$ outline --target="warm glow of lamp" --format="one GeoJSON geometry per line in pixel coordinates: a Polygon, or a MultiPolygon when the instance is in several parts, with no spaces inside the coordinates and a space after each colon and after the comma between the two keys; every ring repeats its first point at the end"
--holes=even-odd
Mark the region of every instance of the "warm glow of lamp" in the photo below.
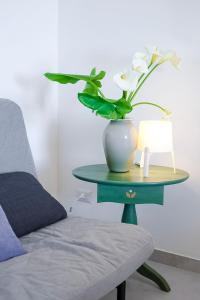
{"type": "Polygon", "coordinates": [[[145,121],[141,121],[139,127],[138,148],[139,150],[143,151],[145,147],[148,147],[150,152],[169,152],[173,151],[173,147],[172,128],[172,124],[170,121],[160,120],[149,120],[145,121]]]}
{"type": "MultiPolygon", "coordinates": [[[[138,142],[137,146],[138,150],[143,151],[143,157],[145,152],[146,155],[146,160],[147,160],[149,161],[149,157],[150,153],[160,153],[169,152],[171,153],[174,170],[175,172],[175,164],[174,159],[173,144],[172,127],[172,123],[171,121],[161,120],[148,120],[144,121],[141,121],[139,127],[139,131],[138,142]]],[[[144,164],[145,168],[149,166],[145,166],[145,161],[148,165],[148,162],[146,161],[144,156],[144,164]]],[[[146,177],[148,177],[148,172],[146,172],[146,177]]],[[[142,165],[143,167],[143,162],[142,165]]]]}

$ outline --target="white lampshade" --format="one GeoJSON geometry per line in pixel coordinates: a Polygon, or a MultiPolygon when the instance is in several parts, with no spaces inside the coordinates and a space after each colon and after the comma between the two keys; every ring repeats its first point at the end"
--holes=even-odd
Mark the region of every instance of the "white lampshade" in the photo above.
{"type": "Polygon", "coordinates": [[[151,153],[158,152],[173,152],[173,142],[172,129],[172,125],[171,121],[161,120],[144,120],[146,121],[141,121],[139,127],[139,132],[137,148],[142,151],[147,147],[151,153]]]}

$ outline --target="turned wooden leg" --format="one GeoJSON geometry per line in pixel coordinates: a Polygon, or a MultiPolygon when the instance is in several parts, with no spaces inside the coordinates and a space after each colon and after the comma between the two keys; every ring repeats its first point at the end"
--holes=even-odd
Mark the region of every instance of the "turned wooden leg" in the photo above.
{"type": "Polygon", "coordinates": [[[126,281],[122,282],[117,288],[117,300],[125,300],[126,296],[126,281]]]}
{"type": "Polygon", "coordinates": [[[136,211],[135,204],[125,204],[124,207],[122,218],[122,223],[135,224],[137,224],[137,216],[136,211]]]}
{"type": "MultiPolygon", "coordinates": [[[[170,292],[171,289],[167,281],[164,279],[162,275],[148,265],[149,264],[144,263],[140,268],[138,268],[137,272],[143,276],[155,282],[160,288],[162,290],[166,292],[170,292]]],[[[137,212],[136,214],[135,204],[125,204],[124,207],[124,209],[122,217],[122,223],[134,224],[137,225],[137,212]]],[[[121,298],[118,299],[121,300],[121,298]]]]}

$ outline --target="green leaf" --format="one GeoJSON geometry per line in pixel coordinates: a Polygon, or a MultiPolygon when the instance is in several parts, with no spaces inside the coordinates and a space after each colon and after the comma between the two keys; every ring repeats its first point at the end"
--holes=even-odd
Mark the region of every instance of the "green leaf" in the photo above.
{"type": "Polygon", "coordinates": [[[93,96],[88,94],[82,93],[78,93],[78,98],[81,103],[87,107],[95,111],[100,108],[100,107],[106,103],[106,101],[102,100],[104,99],[98,96],[93,96]]]}
{"type": "Polygon", "coordinates": [[[86,81],[90,81],[91,79],[91,77],[87,75],[79,75],[67,74],[51,73],[45,73],[44,76],[48,78],[50,80],[58,82],[62,84],[66,84],[69,83],[74,84],[78,82],[80,80],[86,81]]]}
{"type": "Polygon", "coordinates": [[[132,111],[132,107],[130,103],[126,101],[124,100],[126,99],[121,98],[123,99],[118,100],[120,101],[115,102],[116,106],[116,111],[123,116],[132,111]]]}
{"type": "Polygon", "coordinates": [[[116,112],[116,107],[114,103],[111,103],[107,101],[99,96],[94,96],[83,93],[79,93],[78,96],[79,101],[84,105],[89,108],[96,112],[96,114],[108,119],[117,119],[121,117],[117,111],[116,112]]]}
{"type": "MultiPolygon", "coordinates": [[[[89,94],[93,96],[98,96],[98,87],[94,85],[93,85],[89,82],[87,82],[83,91],[83,93],[85,93],[89,94]]],[[[96,68],[93,68],[90,73],[90,77],[95,76],[96,76],[96,68]]]]}
{"type": "Polygon", "coordinates": [[[105,71],[100,71],[97,75],[96,72],[96,68],[93,68],[90,73],[90,76],[94,78],[93,79],[97,80],[101,80],[105,77],[106,73],[105,71]]]}
{"type": "Polygon", "coordinates": [[[103,87],[102,86],[101,82],[97,80],[93,80],[95,81],[91,81],[99,88],[103,87]]]}
{"type": "Polygon", "coordinates": [[[123,118],[125,114],[133,110],[130,104],[126,102],[123,98],[119,100],[105,99],[97,95],[93,95],[85,93],[79,93],[78,96],[79,101],[84,105],[89,108],[96,112],[96,114],[108,119],[119,119],[123,118]]]}
{"type": "Polygon", "coordinates": [[[83,93],[84,93],[94,96],[98,96],[98,88],[96,88],[88,83],[87,82],[83,91],[83,93]]]}
{"type": "Polygon", "coordinates": [[[81,80],[88,82],[92,81],[93,82],[99,87],[101,87],[101,84],[99,80],[103,79],[106,73],[104,72],[106,71],[100,71],[96,76],[96,69],[94,68],[91,73],[90,75],[71,74],[50,73],[45,73],[44,76],[48,78],[50,80],[58,82],[62,84],[66,84],[69,83],[74,84],[81,80]]]}
{"type": "Polygon", "coordinates": [[[96,112],[97,115],[100,115],[105,118],[110,119],[118,119],[118,115],[115,109],[115,106],[110,103],[106,103],[102,105],[96,112]]]}
{"type": "MultiPolygon", "coordinates": [[[[101,71],[95,76],[95,80],[101,80],[105,77],[106,73],[105,71],[101,71]]],[[[96,70],[96,69],[95,68],[95,70],[96,70]]]]}
{"type": "Polygon", "coordinates": [[[91,78],[93,75],[95,78],[96,74],[96,68],[93,68],[90,73],[91,78]]]}

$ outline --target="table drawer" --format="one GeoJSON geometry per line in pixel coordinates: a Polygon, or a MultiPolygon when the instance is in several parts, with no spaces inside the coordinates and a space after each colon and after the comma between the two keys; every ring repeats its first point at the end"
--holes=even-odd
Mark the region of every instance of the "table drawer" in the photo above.
{"type": "Polygon", "coordinates": [[[100,202],[105,202],[126,203],[132,203],[136,204],[153,203],[162,205],[163,203],[164,186],[120,186],[112,185],[98,184],[97,195],[97,201],[100,202]]]}

